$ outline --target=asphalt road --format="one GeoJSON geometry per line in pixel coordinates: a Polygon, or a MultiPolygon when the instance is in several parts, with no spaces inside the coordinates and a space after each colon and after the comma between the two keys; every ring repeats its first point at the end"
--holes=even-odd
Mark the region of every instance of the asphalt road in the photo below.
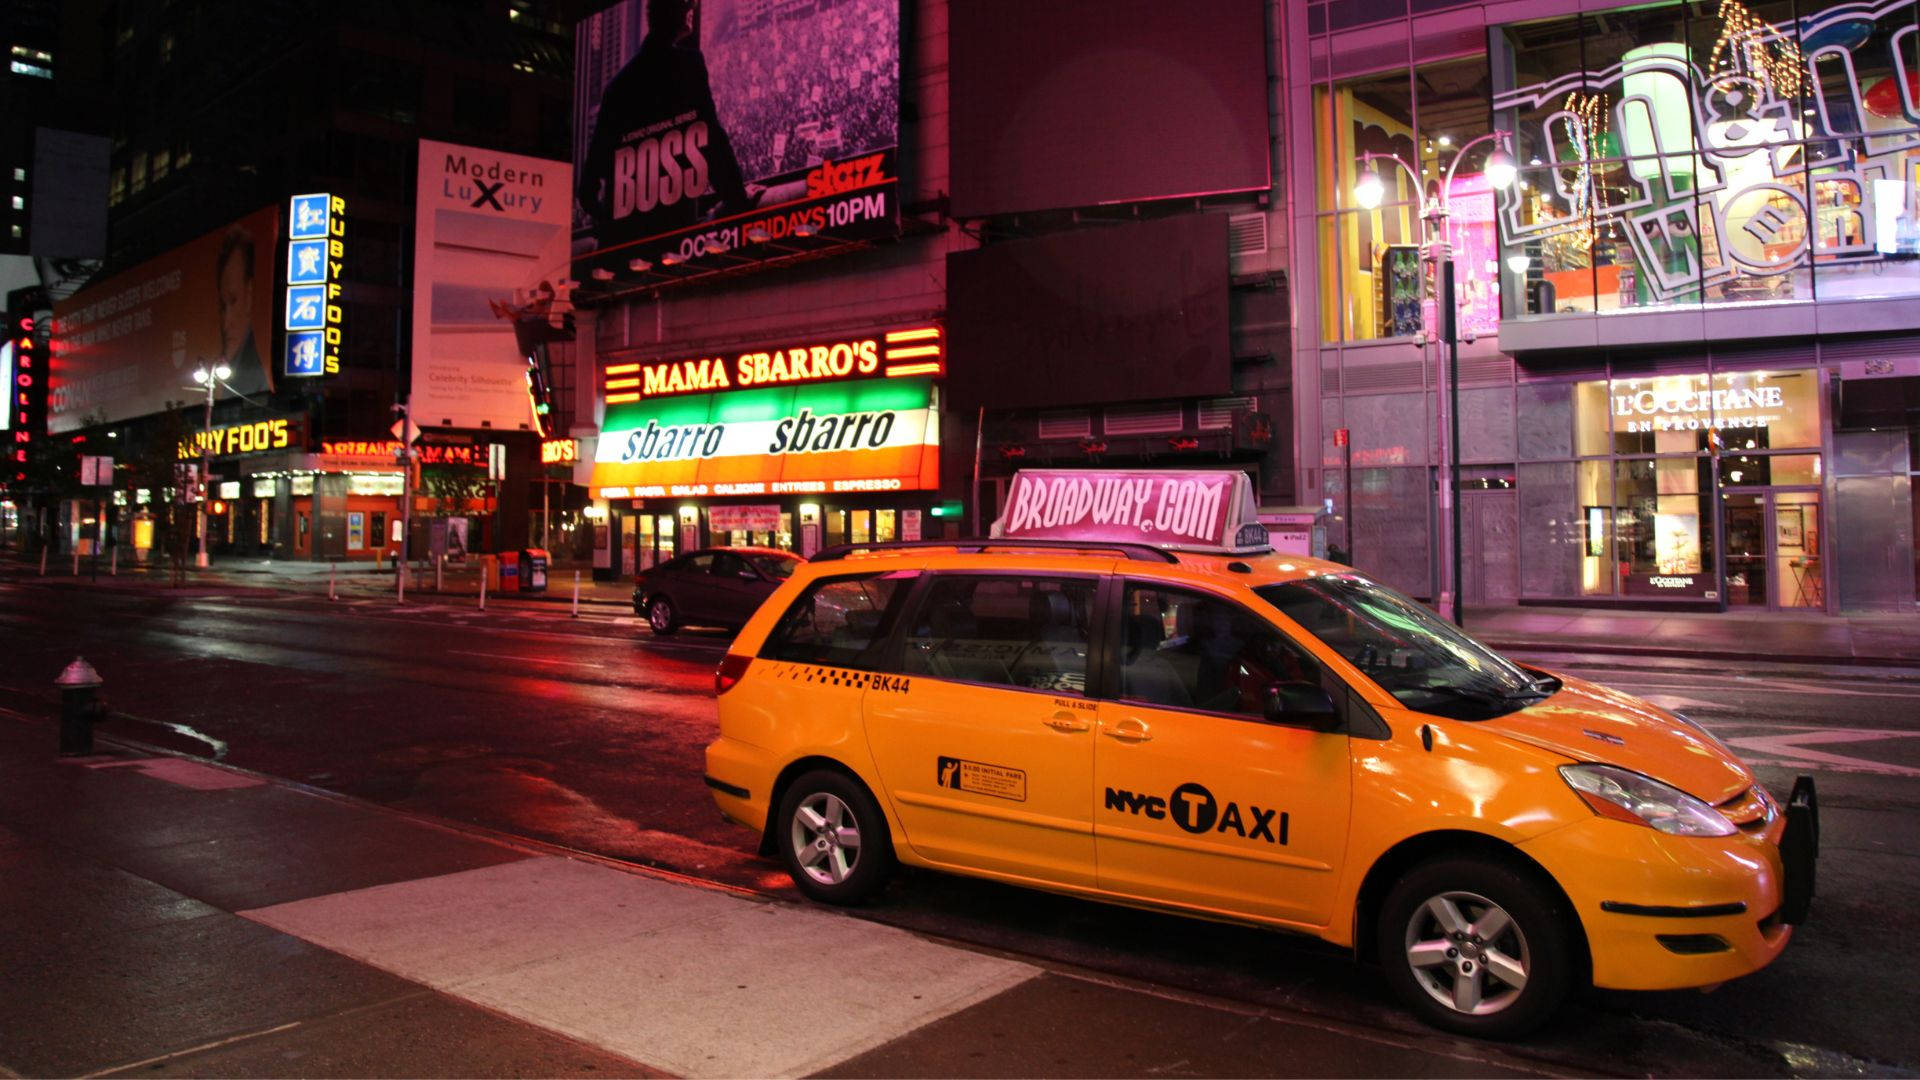
{"type": "MultiPolygon", "coordinates": [[[[118,718],[102,732],[178,749],[380,803],[791,897],[784,873],[752,852],[754,838],[719,820],[701,782],[703,747],[716,733],[710,674],[727,637],[696,631],[654,640],[637,618],[603,609],[572,620],[561,606],[494,602],[484,615],[469,606],[307,599],[261,590],[114,590],[28,581],[0,584],[0,633],[9,659],[0,669],[0,706],[47,712],[52,678],[77,654],[98,667],[118,718]]],[[[1501,1058],[1552,1071],[1675,1075],[1920,1075],[1920,1029],[1905,1020],[1920,1004],[1909,970],[1920,947],[1920,671],[1532,655],[1531,660],[1638,693],[1700,719],[1755,764],[1778,793],[1801,771],[1817,776],[1823,807],[1822,879],[1813,919],[1775,966],[1712,993],[1590,994],[1527,1045],[1500,1049],[1501,1058]]],[[[1376,974],[1315,941],[1122,909],[934,874],[904,875],[865,917],[993,949],[1264,1009],[1336,1017],[1415,1039],[1434,1038],[1391,1005],[1376,974]]]]}

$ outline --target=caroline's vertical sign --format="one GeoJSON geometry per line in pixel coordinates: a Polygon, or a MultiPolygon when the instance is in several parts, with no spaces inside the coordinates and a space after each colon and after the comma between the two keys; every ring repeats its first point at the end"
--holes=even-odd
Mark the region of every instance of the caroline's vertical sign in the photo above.
{"type": "Polygon", "coordinates": [[[325,193],[295,195],[290,202],[285,320],[286,342],[284,373],[293,377],[329,375],[339,372],[342,335],[341,274],[344,263],[345,199],[325,193]]]}
{"type": "Polygon", "coordinates": [[[0,367],[6,378],[8,398],[5,423],[0,423],[0,432],[10,429],[11,439],[9,446],[12,468],[12,481],[18,483],[26,480],[26,468],[30,449],[36,437],[35,402],[44,400],[44,369],[35,334],[36,322],[31,315],[15,316],[8,329],[10,336],[1,348],[7,360],[0,367]]]}

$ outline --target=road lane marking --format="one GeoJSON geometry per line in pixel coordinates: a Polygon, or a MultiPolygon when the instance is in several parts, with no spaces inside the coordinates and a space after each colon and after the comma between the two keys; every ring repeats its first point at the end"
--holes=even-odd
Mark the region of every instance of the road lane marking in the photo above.
{"type": "Polygon", "coordinates": [[[522,655],[450,649],[447,654],[505,659],[536,663],[559,664],[603,670],[608,666],[603,662],[592,662],[528,656],[522,655]]]}
{"type": "Polygon", "coordinates": [[[1789,733],[1721,738],[1730,747],[1750,752],[1749,763],[1827,768],[1838,772],[1853,772],[1902,777],[1920,777],[1920,769],[1809,748],[1813,745],[1843,744],[1920,737],[1920,731],[1905,731],[1885,729],[1812,729],[1789,733]]]}

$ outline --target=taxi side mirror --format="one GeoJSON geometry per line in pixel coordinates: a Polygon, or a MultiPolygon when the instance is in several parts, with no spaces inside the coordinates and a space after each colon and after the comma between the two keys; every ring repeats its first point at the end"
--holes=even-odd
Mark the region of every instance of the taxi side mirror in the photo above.
{"type": "Polygon", "coordinates": [[[1339,723],[1338,712],[1330,695],[1322,685],[1311,682],[1273,682],[1267,687],[1264,712],[1267,722],[1307,728],[1316,731],[1333,731],[1339,723]]]}

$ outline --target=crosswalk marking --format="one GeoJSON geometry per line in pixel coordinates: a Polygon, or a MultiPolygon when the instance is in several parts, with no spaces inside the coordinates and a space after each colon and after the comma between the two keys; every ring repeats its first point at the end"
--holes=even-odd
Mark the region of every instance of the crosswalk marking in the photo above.
{"type": "Polygon", "coordinates": [[[814,908],[761,902],[561,858],[539,857],[438,877],[339,893],[241,913],[245,917],[415,981],[684,1076],[795,1076],[815,1072],[1021,984],[1040,973],[1031,965],[941,945],[901,930],[814,908]]]}

